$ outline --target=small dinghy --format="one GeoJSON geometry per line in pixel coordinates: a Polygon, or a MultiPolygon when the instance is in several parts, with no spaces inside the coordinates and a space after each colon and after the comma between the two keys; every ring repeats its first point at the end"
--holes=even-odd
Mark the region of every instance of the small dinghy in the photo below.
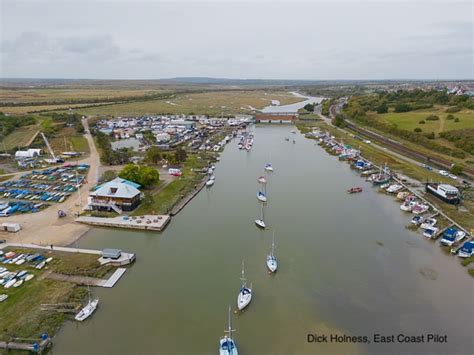
{"type": "Polygon", "coordinates": [[[362,187],[353,187],[347,190],[347,192],[351,194],[355,193],[359,193],[363,191],[362,187]]]}
{"type": "Polygon", "coordinates": [[[0,297],[0,302],[1,302],[5,301],[8,297],[9,296],[5,294],[1,294],[0,297]]]}
{"type": "Polygon", "coordinates": [[[8,289],[9,288],[13,286],[17,281],[17,280],[18,279],[14,278],[10,280],[4,285],[4,288],[8,289]]]}
{"type": "Polygon", "coordinates": [[[16,288],[22,285],[24,281],[25,280],[19,280],[13,284],[13,287],[16,288]]]}
{"type": "Polygon", "coordinates": [[[24,280],[27,281],[28,281],[34,278],[36,276],[33,274],[30,274],[26,275],[26,276],[24,280]]]}

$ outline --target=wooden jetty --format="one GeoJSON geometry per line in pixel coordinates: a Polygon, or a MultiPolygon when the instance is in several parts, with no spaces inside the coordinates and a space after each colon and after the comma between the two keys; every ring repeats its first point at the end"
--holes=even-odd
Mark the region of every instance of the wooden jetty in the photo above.
{"type": "Polygon", "coordinates": [[[202,190],[206,183],[207,179],[206,177],[198,186],[197,186],[193,193],[192,193],[185,197],[175,205],[172,209],[170,213],[171,216],[174,216],[180,212],[197,194],[202,190]]]}
{"type": "Polygon", "coordinates": [[[119,268],[107,279],[103,279],[91,277],[84,276],[70,275],[66,275],[58,273],[51,272],[46,274],[45,277],[46,278],[54,280],[74,283],[80,285],[84,285],[100,287],[110,288],[114,286],[123,275],[127,269],[123,268],[119,268]]]}
{"type": "Polygon", "coordinates": [[[20,342],[10,341],[4,342],[6,341],[0,341],[0,349],[11,350],[15,350],[26,351],[39,354],[43,353],[46,349],[52,345],[51,338],[47,337],[45,338],[33,343],[20,342]]]}

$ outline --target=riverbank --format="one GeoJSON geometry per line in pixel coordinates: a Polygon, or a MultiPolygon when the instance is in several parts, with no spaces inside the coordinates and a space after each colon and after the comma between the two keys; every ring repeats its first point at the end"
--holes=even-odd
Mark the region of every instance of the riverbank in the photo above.
{"type": "MultiPolygon", "coordinates": [[[[455,226],[459,230],[464,231],[466,238],[458,243],[456,241],[450,249],[452,254],[456,254],[461,245],[472,237],[470,233],[472,229],[449,215],[445,210],[446,208],[442,202],[425,193],[423,188],[424,184],[420,181],[412,179],[406,184],[407,177],[395,175],[391,176],[391,180],[400,186],[399,191],[409,191],[410,194],[420,200],[429,208],[425,213],[431,214],[431,218],[439,215],[436,232],[428,239],[435,241],[440,237],[447,228],[455,226]]],[[[307,138],[317,138],[318,145],[322,145],[329,154],[339,156],[340,160],[352,163],[353,159],[349,159],[341,158],[339,150],[350,146],[339,137],[339,140],[333,135],[338,133],[326,126],[326,133],[321,133],[320,127],[314,132],[310,133],[303,126],[307,138]]],[[[382,170],[382,163],[376,163],[368,158],[362,151],[359,146],[357,158],[362,159],[370,164],[374,168],[382,170]]],[[[409,223],[408,228],[416,230],[420,226],[409,223]]],[[[472,261],[468,260],[461,263],[464,267],[470,265],[472,261]]],[[[474,277],[474,269],[469,268],[468,273],[474,277]]],[[[471,213],[467,210],[461,213],[469,214],[471,213]]],[[[460,209],[449,204],[448,207],[460,209]]],[[[379,191],[386,192],[385,190],[379,187],[379,191]]],[[[425,214],[424,218],[428,218],[425,214]]],[[[443,249],[448,249],[442,246],[443,249]]]]}

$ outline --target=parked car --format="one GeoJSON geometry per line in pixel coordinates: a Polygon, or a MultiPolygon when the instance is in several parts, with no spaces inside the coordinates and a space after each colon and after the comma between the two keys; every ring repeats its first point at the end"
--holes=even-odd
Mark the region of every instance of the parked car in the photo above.
{"type": "Polygon", "coordinates": [[[443,170],[439,170],[439,174],[441,174],[443,176],[448,176],[449,174],[447,171],[443,170]]]}

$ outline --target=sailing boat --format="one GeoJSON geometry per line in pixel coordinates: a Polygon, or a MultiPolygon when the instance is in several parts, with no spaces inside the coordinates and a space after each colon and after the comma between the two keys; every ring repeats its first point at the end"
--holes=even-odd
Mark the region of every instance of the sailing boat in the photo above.
{"type": "Polygon", "coordinates": [[[273,234],[272,245],[271,252],[268,256],[267,254],[266,262],[267,266],[268,270],[273,273],[276,272],[278,266],[276,256],[275,258],[274,251],[274,232],[273,234]]]}
{"type": "Polygon", "coordinates": [[[258,178],[259,185],[260,184],[262,184],[262,191],[258,191],[257,194],[257,199],[262,202],[267,202],[266,187],[266,178],[262,176],[258,178]]]}
{"type": "Polygon", "coordinates": [[[264,203],[262,203],[261,206],[261,214],[260,218],[255,220],[256,225],[261,228],[266,228],[266,225],[264,221],[264,213],[263,209],[264,207],[264,203]]]}
{"type": "Polygon", "coordinates": [[[273,172],[274,170],[271,163],[267,163],[264,168],[267,172],[268,171],[273,172]]]}
{"type": "Polygon", "coordinates": [[[91,299],[91,294],[89,285],[88,284],[88,289],[89,299],[87,305],[85,306],[76,314],[75,319],[78,321],[83,321],[93,314],[97,308],[98,306],[99,300],[98,298],[94,299],[91,299]]]}
{"type": "Polygon", "coordinates": [[[246,280],[244,272],[244,261],[242,261],[242,278],[241,276],[242,285],[238,295],[237,305],[239,310],[243,310],[250,302],[252,297],[252,287],[248,288],[246,285],[246,280]]]}
{"type": "Polygon", "coordinates": [[[225,331],[226,335],[222,338],[220,340],[219,354],[222,355],[238,355],[238,353],[236,345],[233,339],[232,338],[232,334],[233,330],[231,324],[231,308],[229,304],[228,315],[228,330],[225,331]]]}

